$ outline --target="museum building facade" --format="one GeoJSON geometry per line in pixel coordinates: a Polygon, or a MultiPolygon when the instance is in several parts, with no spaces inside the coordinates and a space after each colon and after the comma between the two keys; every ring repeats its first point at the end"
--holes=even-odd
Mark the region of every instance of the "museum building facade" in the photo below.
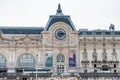
{"type": "Polygon", "coordinates": [[[45,27],[46,28],[40,27],[0,27],[0,79],[16,79],[29,80],[33,78],[48,77],[77,77],[77,79],[82,80],[86,79],[91,80],[96,79],[100,80],[107,79],[119,79],[120,65],[119,66],[120,56],[120,31],[115,31],[115,27],[112,23],[109,27],[109,30],[92,30],[90,31],[86,29],[82,29],[76,30],[76,29],[69,15],[64,15],[59,4],[58,7],[57,12],[55,15],[51,15],[45,27]]]}

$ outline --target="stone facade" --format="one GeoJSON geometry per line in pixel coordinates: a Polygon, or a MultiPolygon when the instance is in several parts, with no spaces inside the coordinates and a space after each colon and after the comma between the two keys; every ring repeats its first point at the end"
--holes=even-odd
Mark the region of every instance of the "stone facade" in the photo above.
{"type": "MultiPolygon", "coordinates": [[[[0,55],[2,55],[2,57],[0,57],[1,63],[0,61],[1,67],[0,65],[1,71],[1,75],[3,75],[2,71],[3,72],[5,72],[9,74],[12,73],[17,73],[16,69],[21,69],[22,67],[22,73],[24,73],[26,68],[31,68],[31,67],[35,69],[38,68],[46,69],[50,69],[52,73],[51,77],[57,77],[61,76],[65,77],[68,76],[72,78],[73,77],[80,80],[87,79],[92,80],[96,78],[100,80],[107,79],[105,80],[112,79],[118,79],[120,70],[119,72],[120,65],[119,67],[120,56],[119,51],[120,53],[120,31],[114,31],[114,29],[109,30],[111,31],[103,30],[95,30],[91,31],[85,30],[76,30],[69,16],[62,15],[62,11],[59,4],[57,14],[52,16],[50,16],[49,20],[45,28],[39,33],[31,33],[32,31],[35,32],[31,27],[31,32],[26,33],[23,33],[25,28],[19,28],[19,30],[15,29],[18,32],[16,32],[12,29],[8,28],[9,32],[8,33],[6,28],[1,28],[0,39],[0,55]],[[46,66],[46,53],[52,53],[52,66],[46,66]],[[60,31],[62,33],[57,33],[55,32],[59,29],[63,30],[66,32],[64,33],[60,31]],[[59,39],[55,37],[57,36],[59,37],[66,36],[62,39],[59,39]],[[23,56],[25,54],[29,54],[30,56],[29,57],[23,56]],[[72,63],[70,63],[70,59],[68,58],[72,58],[72,63]],[[73,52],[73,55],[69,54],[73,52]],[[59,57],[58,55],[62,55],[62,58],[61,56],[59,57]]],[[[21,79],[19,78],[21,77],[16,77],[17,80],[21,79]]],[[[27,78],[32,80],[32,78],[31,77],[27,78]]],[[[112,27],[114,27],[113,24],[112,27]]]]}

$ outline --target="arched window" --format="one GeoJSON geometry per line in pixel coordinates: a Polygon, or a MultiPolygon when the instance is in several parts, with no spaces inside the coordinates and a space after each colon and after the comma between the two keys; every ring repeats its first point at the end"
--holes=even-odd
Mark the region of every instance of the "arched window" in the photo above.
{"type": "Polygon", "coordinates": [[[27,67],[31,68],[35,67],[35,60],[34,56],[28,53],[24,53],[26,54],[21,54],[23,55],[19,56],[18,61],[18,66],[20,67],[29,68],[27,67]]]}
{"type": "Polygon", "coordinates": [[[2,68],[6,67],[6,59],[4,55],[0,54],[0,68],[2,68]]]}
{"type": "Polygon", "coordinates": [[[103,61],[107,61],[107,55],[103,55],[103,61]]]}
{"type": "Polygon", "coordinates": [[[103,65],[102,68],[103,71],[108,71],[109,67],[107,65],[103,65]]]}
{"type": "Polygon", "coordinates": [[[65,59],[64,55],[60,54],[57,56],[57,62],[64,62],[65,60],[65,59]]]}

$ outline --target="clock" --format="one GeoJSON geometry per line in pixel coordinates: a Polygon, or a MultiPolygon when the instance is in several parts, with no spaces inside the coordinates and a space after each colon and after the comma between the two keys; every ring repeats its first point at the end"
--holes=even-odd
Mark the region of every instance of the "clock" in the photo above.
{"type": "Polygon", "coordinates": [[[58,29],[55,31],[55,35],[57,39],[62,40],[66,37],[66,33],[64,29],[58,29]]]}

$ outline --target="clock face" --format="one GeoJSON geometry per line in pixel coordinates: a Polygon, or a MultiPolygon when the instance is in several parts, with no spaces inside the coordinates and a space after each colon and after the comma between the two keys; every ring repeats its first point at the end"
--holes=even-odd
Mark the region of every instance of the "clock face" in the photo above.
{"type": "Polygon", "coordinates": [[[60,40],[64,39],[66,37],[66,33],[65,30],[61,29],[57,29],[55,33],[56,38],[60,40]]]}

